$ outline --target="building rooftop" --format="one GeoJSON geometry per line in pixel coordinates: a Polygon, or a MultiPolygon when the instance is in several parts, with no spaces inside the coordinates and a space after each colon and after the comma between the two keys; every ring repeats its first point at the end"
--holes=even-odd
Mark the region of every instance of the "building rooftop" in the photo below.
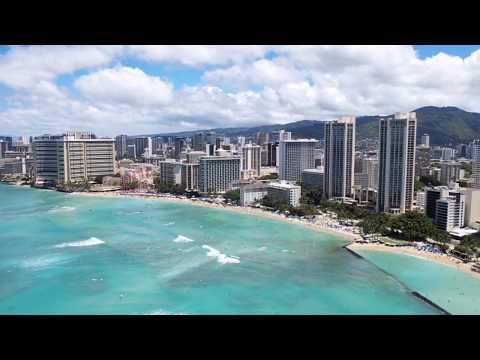
{"type": "Polygon", "coordinates": [[[268,184],[266,184],[262,182],[256,182],[258,183],[240,184],[241,189],[244,190],[250,190],[266,188],[268,187],[268,184]]]}
{"type": "Polygon", "coordinates": [[[478,230],[470,228],[454,228],[449,231],[449,234],[454,235],[452,236],[462,237],[474,234],[478,232],[478,230]]]}
{"type": "Polygon", "coordinates": [[[302,188],[298,185],[282,181],[278,182],[273,182],[268,184],[269,187],[271,187],[283,189],[298,189],[302,188]]]}
{"type": "Polygon", "coordinates": [[[324,171],[320,170],[322,169],[315,168],[311,168],[313,169],[306,169],[302,170],[302,172],[311,173],[320,174],[324,174],[324,171]]]}
{"type": "Polygon", "coordinates": [[[310,138],[312,139],[295,139],[285,140],[281,140],[281,142],[289,142],[287,143],[292,142],[313,142],[311,143],[315,142],[315,143],[319,141],[316,139],[310,138]]]}

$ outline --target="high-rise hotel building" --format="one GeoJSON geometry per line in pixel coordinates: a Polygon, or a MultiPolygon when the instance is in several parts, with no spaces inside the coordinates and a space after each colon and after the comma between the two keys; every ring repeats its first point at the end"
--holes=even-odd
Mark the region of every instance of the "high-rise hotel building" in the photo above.
{"type": "Polygon", "coordinates": [[[214,193],[219,193],[227,191],[231,189],[233,184],[240,180],[240,168],[241,158],[236,156],[208,156],[200,158],[199,177],[199,186],[200,192],[207,193],[211,192],[214,193]]]}
{"type": "Polygon", "coordinates": [[[302,171],[306,169],[310,169],[315,167],[315,162],[314,151],[318,141],[314,139],[297,139],[295,140],[280,140],[279,145],[279,179],[287,181],[298,182],[302,180],[302,171]]]}
{"type": "Polygon", "coordinates": [[[355,133],[355,127],[356,117],[346,116],[334,121],[325,123],[325,146],[324,187],[325,197],[329,199],[335,199],[342,200],[348,197],[351,197],[353,193],[354,177],[355,133]]]}
{"type": "Polygon", "coordinates": [[[46,135],[35,138],[33,144],[33,153],[35,161],[35,173],[37,183],[49,182],[54,183],[80,182],[100,176],[114,175],[115,171],[115,152],[114,139],[97,138],[92,133],[69,133],[62,135],[46,135]]]}
{"type": "Polygon", "coordinates": [[[472,180],[473,178],[472,186],[473,188],[480,189],[480,139],[478,139],[473,141],[471,145],[472,159],[472,180]]]}
{"type": "Polygon", "coordinates": [[[393,118],[381,118],[379,124],[379,175],[377,205],[377,211],[381,212],[396,213],[402,213],[412,209],[414,194],[414,179],[416,140],[416,128],[417,126],[416,115],[413,111],[409,113],[396,113],[393,118]]]}

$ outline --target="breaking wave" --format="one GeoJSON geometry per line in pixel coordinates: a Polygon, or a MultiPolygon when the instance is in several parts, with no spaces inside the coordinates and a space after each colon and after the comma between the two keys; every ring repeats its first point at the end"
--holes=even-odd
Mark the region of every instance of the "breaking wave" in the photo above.
{"type": "Polygon", "coordinates": [[[79,241],[75,242],[63,243],[55,246],[56,248],[73,247],[82,247],[99,245],[105,243],[104,241],[99,239],[95,237],[92,237],[87,240],[79,241]]]}
{"type": "Polygon", "coordinates": [[[240,263],[240,261],[238,257],[230,256],[230,257],[225,254],[222,253],[218,250],[212,247],[207,245],[204,245],[201,247],[208,250],[207,255],[208,256],[217,258],[217,261],[221,264],[240,263]]]}
{"type": "Polygon", "coordinates": [[[173,241],[179,243],[183,243],[194,242],[194,240],[189,238],[182,235],[178,235],[173,241]]]}

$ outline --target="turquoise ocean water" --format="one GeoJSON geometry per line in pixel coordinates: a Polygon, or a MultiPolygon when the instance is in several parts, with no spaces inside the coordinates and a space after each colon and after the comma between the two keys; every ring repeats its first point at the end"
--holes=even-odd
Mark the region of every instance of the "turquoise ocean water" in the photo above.
{"type": "Polygon", "coordinates": [[[286,223],[232,212],[167,201],[95,198],[0,184],[0,314],[439,314],[437,310],[411,295],[404,285],[369,262],[354,256],[342,248],[345,240],[286,223]]]}
{"type": "Polygon", "coordinates": [[[452,314],[462,314],[466,315],[473,314],[480,315],[480,280],[469,274],[451,267],[436,263],[427,259],[423,259],[409,255],[386,253],[375,251],[360,250],[358,251],[362,256],[394,276],[409,287],[415,289],[452,314]]]}

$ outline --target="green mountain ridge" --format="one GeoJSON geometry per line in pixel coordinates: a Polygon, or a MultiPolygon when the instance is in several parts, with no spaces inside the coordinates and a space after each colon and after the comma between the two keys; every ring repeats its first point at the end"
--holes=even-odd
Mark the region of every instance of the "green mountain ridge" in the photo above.
{"type": "MultiPolygon", "coordinates": [[[[419,139],[425,133],[430,135],[431,143],[436,145],[449,144],[467,143],[475,139],[480,139],[480,113],[468,112],[453,106],[445,107],[426,106],[414,110],[417,115],[417,138],[419,139]]],[[[324,133],[324,121],[316,120],[303,120],[285,124],[264,125],[252,127],[226,128],[222,128],[165,134],[158,134],[156,135],[185,136],[190,136],[194,133],[200,131],[215,131],[217,134],[225,136],[253,136],[259,132],[270,132],[277,131],[281,129],[292,132],[292,136],[298,138],[302,137],[309,138],[323,139],[324,133]]],[[[356,135],[359,140],[367,138],[373,138],[378,137],[378,122],[381,117],[386,116],[361,116],[357,117],[356,135]]]]}

